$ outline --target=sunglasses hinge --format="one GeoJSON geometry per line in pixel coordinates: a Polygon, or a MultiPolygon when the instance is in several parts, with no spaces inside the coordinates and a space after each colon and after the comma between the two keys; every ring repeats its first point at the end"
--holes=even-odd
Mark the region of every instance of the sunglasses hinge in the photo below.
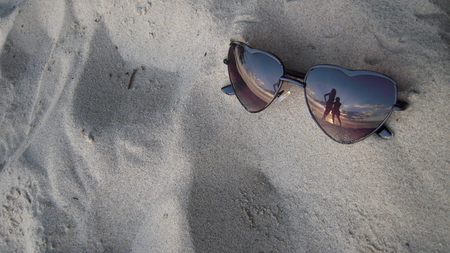
{"type": "Polygon", "coordinates": [[[394,103],[394,110],[399,111],[407,110],[405,109],[408,107],[408,103],[404,101],[397,101],[395,105],[394,103]]]}

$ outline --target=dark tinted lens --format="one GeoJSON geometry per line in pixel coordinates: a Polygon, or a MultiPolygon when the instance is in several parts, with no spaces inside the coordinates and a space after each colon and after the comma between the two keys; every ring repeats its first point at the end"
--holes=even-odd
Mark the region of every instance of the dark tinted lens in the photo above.
{"type": "Polygon", "coordinates": [[[273,101],[281,87],[280,78],[283,74],[284,71],[281,63],[264,51],[253,49],[247,46],[236,44],[232,44],[228,54],[228,66],[230,79],[236,95],[243,106],[250,112],[257,112],[262,110],[266,107],[273,101]]]}
{"type": "Polygon", "coordinates": [[[309,109],[312,115],[320,126],[330,137],[339,142],[344,143],[350,143],[367,136],[372,133],[381,126],[391,113],[397,98],[397,93],[395,85],[391,79],[378,73],[367,71],[350,71],[337,67],[328,67],[321,66],[311,68],[306,77],[306,84],[305,93],[309,109]]]}

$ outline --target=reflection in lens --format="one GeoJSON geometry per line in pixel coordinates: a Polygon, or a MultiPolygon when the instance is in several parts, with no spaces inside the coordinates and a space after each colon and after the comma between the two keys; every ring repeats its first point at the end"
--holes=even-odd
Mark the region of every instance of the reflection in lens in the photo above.
{"type": "Polygon", "coordinates": [[[387,77],[377,73],[368,71],[353,71],[354,75],[350,76],[343,72],[341,68],[330,66],[318,66],[311,68],[305,79],[306,83],[305,93],[309,109],[312,115],[319,125],[330,137],[339,142],[346,143],[351,143],[372,133],[385,121],[392,111],[393,106],[396,101],[396,88],[392,80],[387,77]]]}
{"type": "Polygon", "coordinates": [[[283,74],[284,70],[280,62],[273,57],[269,56],[266,52],[259,50],[255,50],[243,45],[233,44],[230,48],[228,55],[229,73],[231,82],[236,95],[243,106],[250,112],[257,112],[262,110],[273,101],[280,88],[280,78],[283,74]]]}

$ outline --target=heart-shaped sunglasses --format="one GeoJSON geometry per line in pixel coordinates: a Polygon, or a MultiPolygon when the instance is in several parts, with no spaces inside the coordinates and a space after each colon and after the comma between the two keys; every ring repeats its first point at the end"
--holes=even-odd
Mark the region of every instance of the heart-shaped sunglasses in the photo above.
{"type": "Polygon", "coordinates": [[[305,91],[305,97],[310,114],[319,126],[329,137],[338,142],[348,144],[361,140],[374,133],[386,139],[392,138],[393,134],[384,124],[394,110],[404,110],[407,106],[406,102],[397,101],[397,89],[394,81],[387,76],[376,72],[364,70],[349,70],[341,67],[330,65],[317,65],[310,68],[306,74],[295,71],[285,69],[283,64],[277,56],[265,51],[252,48],[244,43],[236,41],[230,44],[228,56],[223,63],[227,64],[231,84],[222,88],[223,92],[229,95],[235,95],[246,110],[252,113],[260,112],[269,106],[276,98],[281,96],[283,92],[282,88],[283,82],[290,82],[303,87],[305,91]]]}

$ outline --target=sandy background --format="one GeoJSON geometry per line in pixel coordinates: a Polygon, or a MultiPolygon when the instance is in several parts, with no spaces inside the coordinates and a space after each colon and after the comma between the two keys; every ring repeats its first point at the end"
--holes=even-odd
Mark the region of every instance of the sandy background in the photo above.
{"type": "Polygon", "coordinates": [[[381,1],[362,0],[294,1],[148,0],[79,0],[0,0],[0,252],[450,252],[450,162],[449,158],[450,4],[447,0],[417,0],[381,1]],[[397,135],[388,142],[375,136],[353,145],[337,144],[322,133],[308,114],[301,87],[292,87],[289,98],[258,114],[247,114],[235,97],[223,95],[219,89],[228,83],[227,67],[223,64],[231,38],[277,54],[288,68],[303,71],[316,64],[333,64],[352,69],[370,69],[389,75],[398,82],[399,97],[411,104],[407,111],[394,113],[387,124],[397,135]],[[129,79],[135,70],[134,79],[128,90],[129,79]]]}

